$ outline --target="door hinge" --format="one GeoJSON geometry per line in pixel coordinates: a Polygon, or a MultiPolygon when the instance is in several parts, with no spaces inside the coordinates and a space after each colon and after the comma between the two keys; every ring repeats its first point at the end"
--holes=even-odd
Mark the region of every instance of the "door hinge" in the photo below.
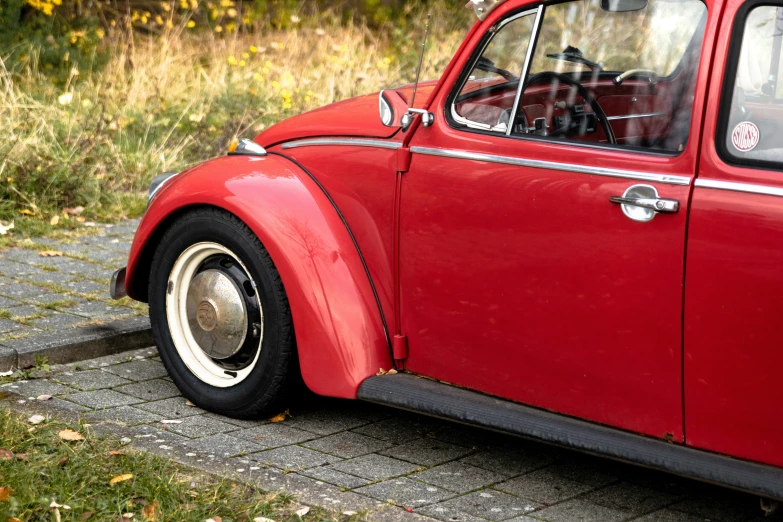
{"type": "Polygon", "coordinates": [[[393,356],[396,361],[402,361],[408,358],[408,352],[407,337],[402,335],[395,335],[393,339],[393,356]]]}
{"type": "Polygon", "coordinates": [[[397,172],[403,173],[408,171],[410,166],[411,160],[411,153],[409,147],[402,147],[397,150],[397,172]]]}

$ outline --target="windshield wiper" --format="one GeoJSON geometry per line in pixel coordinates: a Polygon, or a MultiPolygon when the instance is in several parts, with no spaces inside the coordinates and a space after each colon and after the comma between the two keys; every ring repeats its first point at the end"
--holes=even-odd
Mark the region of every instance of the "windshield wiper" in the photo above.
{"type": "Polygon", "coordinates": [[[478,59],[476,63],[475,68],[483,71],[498,74],[508,81],[518,80],[518,77],[509,71],[495,66],[494,62],[483,56],[478,59]]]}
{"type": "Polygon", "coordinates": [[[597,63],[584,58],[583,54],[579,49],[569,45],[563,52],[548,54],[546,56],[554,59],[576,63],[586,66],[593,70],[599,71],[603,71],[603,64],[597,63]]]}

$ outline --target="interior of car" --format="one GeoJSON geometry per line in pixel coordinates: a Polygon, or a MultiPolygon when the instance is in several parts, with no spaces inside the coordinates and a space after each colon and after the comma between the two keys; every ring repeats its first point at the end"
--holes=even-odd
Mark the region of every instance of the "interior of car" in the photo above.
{"type": "Polygon", "coordinates": [[[451,117],[456,124],[469,128],[513,136],[525,135],[606,144],[667,152],[681,151],[688,139],[693,99],[707,15],[706,6],[699,0],[577,0],[544,5],[541,14],[534,10],[511,14],[488,34],[452,100],[451,117]]]}

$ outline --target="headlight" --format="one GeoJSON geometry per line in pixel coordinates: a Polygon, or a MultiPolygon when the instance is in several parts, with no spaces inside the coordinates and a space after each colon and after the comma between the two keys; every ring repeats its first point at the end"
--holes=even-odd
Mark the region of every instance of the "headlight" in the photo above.
{"type": "Polygon", "coordinates": [[[252,141],[247,139],[235,139],[230,143],[228,150],[228,155],[245,155],[266,156],[267,152],[263,147],[252,141]]]}
{"type": "Polygon", "coordinates": [[[177,172],[166,172],[155,177],[150,184],[148,194],[148,205],[156,194],[164,184],[178,174],[177,172]]]}

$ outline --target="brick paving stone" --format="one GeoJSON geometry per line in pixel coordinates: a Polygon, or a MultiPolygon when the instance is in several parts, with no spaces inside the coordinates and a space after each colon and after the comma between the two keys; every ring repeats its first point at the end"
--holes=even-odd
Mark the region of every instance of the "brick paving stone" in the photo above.
{"type": "Polygon", "coordinates": [[[352,432],[342,432],[336,434],[310,441],[302,444],[303,446],[344,458],[351,458],[380,451],[389,448],[391,444],[383,441],[352,432]]]}
{"type": "Polygon", "coordinates": [[[414,438],[422,437],[428,435],[434,435],[440,427],[438,421],[426,417],[404,414],[404,416],[397,418],[392,418],[357,428],[352,431],[397,444],[405,443],[410,441],[414,438]]]}
{"type": "Polygon", "coordinates": [[[460,460],[474,466],[504,474],[510,477],[535,470],[553,462],[553,458],[550,453],[551,449],[541,445],[537,447],[522,447],[523,441],[519,441],[519,446],[505,445],[492,447],[475,453],[460,460]]]}
{"type": "Polygon", "coordinates": [[[24,328],[24,325],[8,319],[4,319],[0,318],[0,333],[4,333],[17,331],[24,328]]]}
{"type": "Polygon", "coordinates": [[[502,481],[504,476],[491,471],[482,469],[459,462],[451,462],[431,468],[408,476],[410,478],[430,484],[458,493],[464,493],[502,481]]]}
{"type": "MultiPolygon", "coordinates": [[[[447,522],[486,522],[486,519],[478,517],[459,511],[446,503],[435,503],[416,509],[416,512],[447,522]]],[[[537,522],[541,521],[533,521],[537,522]]]]}
{"type": "Polygon", "coordinates": [[[602,506],[578,499],[574,499],[535,512],[532,516],[551,522],[619,522],[632,519],[635,515],[629,512],[614,509],[602,506]]]}
{"type": "Polygon", "coordinates": [[[340,471],[375,481],[408,474],[420,469],[418,465],[385,456],[374,454],[373,454],[339,462],[329,466],[340,471]]]}
{"type": "Polygon", "coordinates": [[[20,381],[13,382],[0,388],[4,391],[10,391],[19,395],[25,398],[36,397],[43,395],[62,395],[75,392],[76,390],[70,388],[51,381],[47,379],[38,379],[34,380],[20,381]]]}
{"type": "Polygon", "coordinates": [[[9,308],[21,304],[20,301],[15,300],[7,297],[0,296],[0,308],[9,308]]]}
{"type": "Polygon", "coordinates": [[[359,488],[354,491],[383,501],[388,501],[401,506],[414,508],[443,501],[455,495],[450,492],[437,487],[403,477],[392,479],[359,488]]]}
{"type": "Polygon", "coordinates": [[[681,497],[678,495],[664,492],[625,482],[619,482],[594,491],[580,498],[590,502],[619,510],[642,514],[671,504],[681,497]]]}
{"type": "Polygon", "coordinates": [[[65,301],[76,302],[76,299],[71,296],[67,294],[57,293],[48,293],[32,297],[25,300],[34,304],[46,304],[61,301],[65,301]]]}
{"type": "MultiPolygon", "coordinates": [[[[161,379],[153,379],[146,381],[140,382],[117,387],[117,391],[145,400],[153,401],[177,397],[181,395],[176,386],[171,382],[161,379]]],[[[110,372],[101,372],[108,374],[110,372]]]]}
{"type": "Polygon", "coordinates": [[[705,486],[701,493],[668,506],[668,509],[678,512],[705,517],[717,522],[738,522],[760,518],[761,512],[758,499],[753,497],[722,488],[705,486]]]}
{"type": "Polygon", "coordinates": [[[620,476],[633,469],[632,466],[618,463],[613,461],[576,453],[569,452],[568,458],[557,462],[550,467],[551,471],[567,479],[586,484],[596,487],[606,485],[619,479],[620,476]]]}
{"type": "Polygon", "coordinates": [[[208,455],[213,455],[221,457],[229,457],[256,452],[263,448],[247,440],[239,439],[229,435],[222,433],[188,441],[184,444],[193,450],[202,452],[208,455]]]}
{"type": "Polygon", "coordinates": [[[505,520],[524,515],[529,515],[532,510],[542,507],[537,503],[516,497],[491,489],[486,489],[451,499],[443,503],[443,507],[475,516],[496,521],[505,520]]]}
{"type": "Polygon", "coordinates": [[[52,313],[33,305],[20,303],[16,306],[9,308],[8,309],[12,316],[20,318],[28,317],[33,315],[37,313],[52,313]]]}
{"type": "Polygon", "coordinates": [[[420,515],[417,513],[409,512],[399,507],[388,505],[368,513],[365,519],[368,522],[432,522],[431,518],[420,515]]]}
{"type": "Polygon", "coordinates": [[[68,395],[68,400],[94,409],[99,409],[136,404],[142,401],[138,399],[112,390],[103,389],[94,391],[80,392],[68,395]]]}
{"type": "Polygon", "coordinates": [[[713,519],[691,515],[684,513],[667,509],[662,509],[633,520],[636,522],[712,522],[716,519],[713,519]]]}
{"type": "Polygon", "coordinates": [[[84,323],[87,319],[83,317],[73,315],[69,313],[58,312],[54,312],[46,317],[30,321],[31,326],[44,330],[61,331],[67,331],[67,329],[84,323]]]}
{"type": "Polygon", "coordinates": [[[110,373],[96,369],[94,370],[89,370],[73,372],[68,372],[57,376],[56,380],[83,391],[110,388],[131,383],[131,381],[110,373]]]}
{"type": "Polygon", "coordinates": [[[165,420],[174,420],[182,422],[165,424],[167,430],[191,438],[199,438],[217,434],[230,432],[239,430],[236,426],[221,421],[216,419],[202,416],[193,416],[180,419],[162,419],[165,420]]]}
{"type": "Polygon", "coordinates": [[[381,454],[421,465],[432,466],[459,458],[468,454],[471,450],[444,442],[428,438],[420,439],[385,450],[381,454]]]}
{"type": "Polygon", "coordinates": [[[91,420],[99,420],[119,422],[130,426],[147,423],[161,421],[162,417],[158,415],[138,408],[133,406],[122,406],[118,407],[100,410],[90,414],[86,417],[91,420]]]}
{"type": "Polygon", "coordinates": [[[163,364],[157,361],[149,360],[135,360],[126,363],[105,367],[104,370],[134,381],[141,381],[163,377],[167,376],[167,372],[163,364]]]}
{"type": "Polygon", "coordinates": [[[90,408],[71,402],[67,400],[55,397],[47,401],[47,405],[49,405],[58,408],[76,412],[87,412],[91,411],[90,408]]]}
{"type": "Polygon", "coordinates": [[[132,438],[134,447],[140,449],[147,449],[155,451],[164,449],[167,453],[180,444],[185,445],[189,440],[177,434],[166,431],[154,426],[144,425],[135,426],[127,428],[127,436],[132,438]]]}
{"type": "Polygon", "coordinates": [[[296,415],[286,421],[290,426],[321,435],[329,435],[367,424],[367,420],[357,417],[343,414],[338,410],[322,410],[311,413],[307,413],[302,415],[296,415]]]}
{"type": "MultiPolygon", "coordinates": [[[[204,414],[209,417],[215,418],[224,422],[246,429],[257,427],[263,425],[270,423],[268,420],[251,420],[235,419],[227,417],[213,413],[208,413],[204,414]]],[[[165,378],[166,380],[170,382],[170,378],[165,378]]]]}
{"type": "Polygon", "coordinates": [[[177,397],[159,401],[143,403],[138,406],[141,408],[156,413],[168,419],[176,419],[203,414],[205,411],[197,407],[187,405],[186,400],[182,397],[177,397]]]}
{"type": "Polygon", "coordinates": [[[341,460],[340,458],[299,446],[294,445],[277,448],[250,455],[250,458],[258,462],[283,469],[298,471],[321,466],[325,466],[331,463],[341,460]]]}
{"type": "Polygon", "coordinates": [[[233,434],[234,436],[254,442],[254,443],[267,449],[299,443],[310,440],[316,437],[315,434],[280,424],[270,424],[272,423],[241,430],[233,434]]]}
{"type": "Polygon", "coordinates": [[[496,489],[518,496],[546,504],[552,504],[566,500],[591,490],[592,486],[564,478],[548,468],[543,468],[517,477],[495,486],[496,489]]]}
{"type": "Polygon", "coordinates": [[[341,487],[350,489],[360,487],[366,485],[370,482],[366,479],[347,474],[330,467],[318,467],[300,472],[303,474],[312,478],[341,487]]]}
{"type": "MultiPolygon", "coordinates": [[[[0,273],[5,276],[11,278],[24,278],[32,274],[37,274],[40,270],[33,266],[23,263],[4,259],[2,265],[0,265],[0,273]]],[[[16,284],[12,284],[4,286],[16,286],[16,284]]],[[[3,291],[8,292],[8,288],[4,288],[3,291]]]]}
{"type": "Polygon", "coordinates": [[[60,286],[78,280],[78,275],[58,271],[53,272],[51,271],[43,271],[39,274],[37,274],[36,280],[37,282],[50,283],[60,286]]]}

